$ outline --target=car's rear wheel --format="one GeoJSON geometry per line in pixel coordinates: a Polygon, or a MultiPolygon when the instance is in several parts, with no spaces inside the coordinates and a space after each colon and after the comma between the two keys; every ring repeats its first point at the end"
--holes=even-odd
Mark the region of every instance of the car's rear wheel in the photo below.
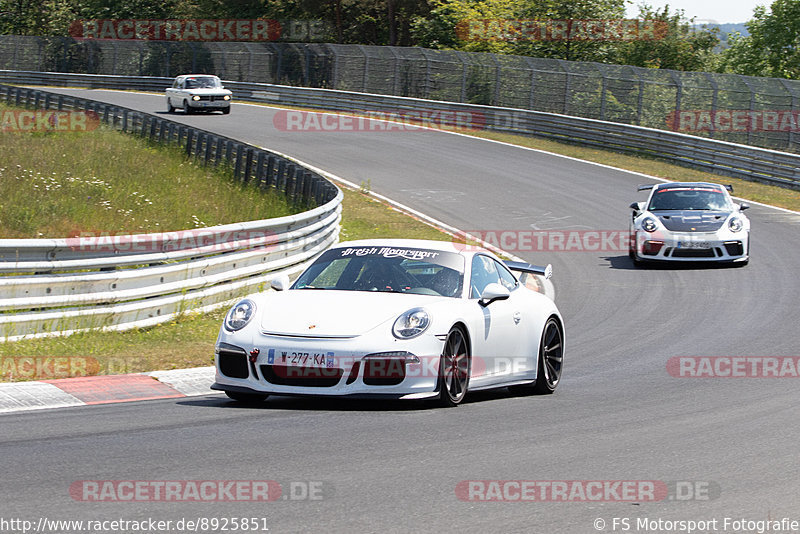
{"type": "Polygon", "coordinates": [[[563,364],[563,354],[564,342],[563,329],[557,318],[550,316],[544,328],[540,345],[537,379],[534,388],[534,393],[539,394],[549,394],[553,393],[560,382],[563,364]]]}
{"type": "Polygon", "coordinates": [[[538,368],[536,381],[529,385],[515,386],[508,388],[513,392],[518,394],[529,395],[535,394],[540,395],[553,393],[560,382],[563,362],[563,355],[564,339],[562,326],[556,317],[552,316],[548,320],[543,329],[538,356],[538,368]]]}
{"type": "Polygon", "coordinates": [[[257,404],[263,402],[268,396],[267,394],[243,393],[239,392],[225,391],[225,394],[231,399],[240,402],[250,404],[257,404]]]}
{"type": "Polygon", "coordinates": [[[192,113],[192,109],[189,105],[187,100],[184,100],[183,103],[183,110],[184,114],[190,114],[192,113]]]}
{"type": "Polygon", "coordinates": [[[453,327],[448,334],[440,361],[439,370],[439,404],[446,407],[456,406],[462,402],[468,390],[471,360],[467,341],[461,328],[453,327]]]}

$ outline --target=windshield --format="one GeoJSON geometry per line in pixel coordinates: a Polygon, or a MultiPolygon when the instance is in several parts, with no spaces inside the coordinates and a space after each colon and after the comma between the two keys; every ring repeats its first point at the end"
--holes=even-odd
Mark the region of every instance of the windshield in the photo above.
{"type": "Polygon", "coordinates": [[[185,89],[210,88],[214,88],[219,87],[220,83],[218,79],[214,77],[196,77],[192,78],[187,78],[185,82],[185,89]]]}
{"type": "Polygon", "coordinates": [[[675,187],[658,189],[653,194],[648,209],[649,211],[668,210],[732,210],[732,205],[730,199],[723,191],[715,188],[689,186],[691,187],[675,187]]]}
{"type": "Polygon", "coordinates": [[[346,247],[325,251],[297,280],[291,289],[330,289],[352,291],[396,292],[451,297],[460,297],[462,288],[464,268],[464,258],[456,253],[433,250],[399,247],[346,247]]]}

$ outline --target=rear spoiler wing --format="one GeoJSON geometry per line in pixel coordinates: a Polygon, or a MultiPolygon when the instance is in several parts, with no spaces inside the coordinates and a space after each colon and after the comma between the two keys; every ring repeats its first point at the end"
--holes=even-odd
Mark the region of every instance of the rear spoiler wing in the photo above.
{"type": "Polygon", "coordinates": [[[504,263],[510,270],[525,273],[539,275],[547,279],[551,278],[552,274],[552,265],[550,264],[543,267],[541,266],[537,266],[524,262],[508,261],[504,261],[504,263]]]}
{"type": "MultiPolygon", "coordinates": [[[[650,190],[657,184],[644,184],[638,186],[638,191],[650,190]]],[[[733,193],[733,186],[729,184],[725,185],[723,185],[724,188],[731,193],[733,193]]]]}

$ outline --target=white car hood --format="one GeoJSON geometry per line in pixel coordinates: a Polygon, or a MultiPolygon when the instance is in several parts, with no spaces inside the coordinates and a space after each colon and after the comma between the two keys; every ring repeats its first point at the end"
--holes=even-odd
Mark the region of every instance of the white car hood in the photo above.
{"type": "Polygon", "coordinates": [[[391,323],[402,313],[412,308],[430,304],[446,298],[420,295],[376,292],[301,289],[271,293],[260,303],[261,331],[271,334],[308,337],[354,337],[365,333],[386,322],[390,322],[387,328],[391,328],[391,323]]]}

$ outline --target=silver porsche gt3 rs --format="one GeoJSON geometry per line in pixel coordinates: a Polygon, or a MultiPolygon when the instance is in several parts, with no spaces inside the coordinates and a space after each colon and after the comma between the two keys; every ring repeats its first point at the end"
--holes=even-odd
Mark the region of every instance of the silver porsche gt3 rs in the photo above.
{"type": "Polygon", "coordinates": [[[550,394],[560,383],[564,349],[564,323],[554,301],[519,281],[522,277],[550,277],[551,267],[537,267],[526,263],[504,262],[487,250],[445,242],[413,240],[368,240],[342,243],[321,254],[291,285],[282,277],[272,282],[273,289],[243,299],[228,312],[216,343],[216,377],[212,389],[224,391],[231,399],[247,402],[261,401],[269,395],[349,396],[406,399],[433,399],[447,407],[461,403],[468,391],[509,386],[523,393],[550,394]]]}
{"type": "Polygon", "coordinates": [[[647,202],[635,202],[630,205],[633,211],[630,221],[630,256],[636,265],[646,261],[692,261],[729,262],[745,266],[749,260],[750,240],[750,221],[742,212],[750,207],[747,203],[735,204],[729,194],[733,187],[703,182],[686,183],[672,182],[660,184],[639,186],[639,190],[651,190],[647,202]]]}

